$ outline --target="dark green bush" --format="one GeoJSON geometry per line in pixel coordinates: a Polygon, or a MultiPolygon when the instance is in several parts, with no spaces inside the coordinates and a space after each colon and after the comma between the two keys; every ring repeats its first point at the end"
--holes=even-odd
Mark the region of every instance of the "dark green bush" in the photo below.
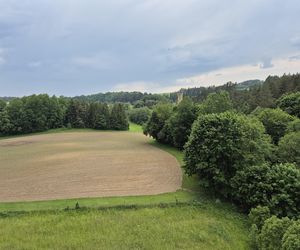
{"type": "Polygon", "coordinates": [[[271,217],[270,209],[266,206],[257,206],[256,208],[252,208],[250,211],[249,215],[249,219],[251,224],[255,224],[260,231],[266,219],[267,219],[271,217]]]}
{"type": "Polygon", "coordinates": [[[300,211],[300,170],[293,164],[279,164],[271,166],[266,164],[262,164],[264,165],[252,166],[243,169],[237,172],[235,177],[231,181],[232,188],[235,201],[245,208],[250,209],[259,205],[269,207],[272,214],[280,216],[287,216],[292,217],[296,216],[300,211]]]}
{"type": "Polygon", "coordinates": [[[280,109],[279,108],[275,109],[265,108],[267,109],[259,109],[253,112],[254,115],[262,122],[265,127],[267,133],[272,137],[273,143],[277,145],[281,137],[283,137],[288,127],[289,123],[295,120],[297,118],[292,116],[280,109]]]}
{"type": "Polygon", "coordinates": [[[135,108],[130,110],[129,113],[129,117],[130,121],[137,124],[142,125],[148,121],[151,115],[151,110],[147,107],[143,107],[139,108],[135,108]]]}

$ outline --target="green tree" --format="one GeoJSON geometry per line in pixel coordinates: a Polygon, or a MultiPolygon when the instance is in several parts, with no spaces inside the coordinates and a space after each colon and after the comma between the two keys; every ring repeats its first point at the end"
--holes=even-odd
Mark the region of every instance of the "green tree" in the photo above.
{"type": "Polygon", "coordinates": [[[260,205],[256,207],[251,209],[249,215],[248,214],[249,218],[251,224],[255,224],[257,226],[258,230],[261,230],[262,226],[263,227],[265,220],[271,217],[270,209],[266,206],[260,206],[260,205]]]}
{"type": "Polygon", "coordinates": [[[286,218],[280,219],[275,216],[272,216],[272,217],[266,220],[259,236],[260,242],[260,249],[267,250],[281,250],[282,248],[282,239],[286,231],[291,224],[291,223],[290,219],[286,218]]]}
{"type": "Polygon", "coordinates": [[[9,116],[6,110],[4,110],[0,112],[0,135],[3,135],[10,134],[11,130],[11,125],[9,116]]]}
{"type": "Polygon", "coordinates": [[[204,102],[199,105],[198,110],[200,114],[223,113],[222,112],[233,110],[233,104],[230,98],[229,93],[225,91],[223,91],[216,93],[212,93],[208,95],[204,102]]]}
{"type": "Polygon", "coordinates": [[[268,206],[272,214],[283,216],[295,217],[300,211],[300,170],[295,165],[287,163],[288,164],[276,164],[272,166],[267,164],[250,166],[241,170],[237,171],[236,175],[232,178],[231,183],[234,200],[240,204],[243,207],[247,209],[258,206],[268,206]]]}
{"type": "Polygon", "coordinates": [[[282,239],[282,250],[299,250],[300,248],[300,220],[296,220],[298,221],[293,221],[292,223],[285,232],[282,239]]]}
{"type": "Polygon", "coordinates": [[[4,110],[6,106],[6,102],[2,100],[0,100],[0,112],[4,111],[4,110]]]}
{"type": "Polygon", "coordinates": [[[171,135],[174,146],[179,148],[181,149],[187,141],[189,136],[191,132],[191,128],[193,123],[196,118],[196,109],[194,104],[190,98],[186,97],[178,104],[178,105],[172,115],[167,124],[168,127],[169,125],[169,130],[171,135]]]}
{"type": "Polygon", "coordinates": [[[271,151],[271,146],[269,137],[265,135],[263,126],[258,120],[234,113],[230,112],[225,113],[204,115],[198,117],[193,126],[191,134],[185,148],[185,170],[189,175],[198,174],[201,180],[205,185],[210,187],[227,197],[231,192],[231,187],[230,182],[232,178],[238,170],[243,169],[255,164],[260,164],[264,162],[267,156],[269,156],[271,151]]]}
{"type": "Polygon", "coordinates": [[[111,111],[110,122],[110,126],[112,129],[119,130],[127,130],[129,129],[129,125],[124,105],[120,103],[115,103],[117,104],[114,104],[112,109],[111,111]]]}
{"type": "Polygon", "coordinates": [[[99,104],[96,114],[95,121],[95,128],[98,129],[109,129],[110,127],[110,117],[109,108],[107,104],[106,103],[103,103],[99,104]]]}
{"type": "Polygon", "coordinates": [[[300,118],[300,90],[299,92],[288,94],[283,95],[277,102],[278,107],[285,111],[291,115],[296,116],[299,118],[300,118]]]}
{"type": "Polygon", "coordinates": [[[295,132],[300,132],[300,119],[295,119],[295,120],[289,123],[287,128],[286,133],[295,132]]]}
{"type": "Polygon", "coordinates": [[[294,132],[286,134],[279,142],[277,153],[278,155],[279,161],[285,163],[289,162],[290,163],[295,163],[300,169],[300,131],[298,132],[294,132]]]}
{"type": "Polygon", "coordinates": [[[154,108],[151,116],[144,128],[144,135],[148,135],[161,142],[165,142],[163,136],[159,135],[168,119],[171,117],[173,108],[174,107],[170,104],[166,103],[157,104],[154,108]]]}
{"type": "Polygon", "coordinates": [[[285,133],[290,122],[294,121],[296,118],[283,111],[280,109],[273,109],[268,108],[264,109],[259,109],[254,111],[253,114],[262,122],[265,127],[267,133],[271,136],[273,143],[277,145],[280,139],[285,133]]]}
{"type": "Polygon", "coordinates": [[[83,128],[85,127],[86,117],[87,111],[86,113],[87,107],[88,106],[84,102],[72,99],[69,104],[68,108],[66,112],[66,118],[67,124],[69,124],[74,128],[83,128]]]}
{"type": "Polygon", "coordinates": [[[151,110],[149,108],[145,107],[140,107],[142,108],[134,108],[129,111],[129,117],[130,121],[137,124],[142,125],[148,121],[151,115],[151,110]]]}

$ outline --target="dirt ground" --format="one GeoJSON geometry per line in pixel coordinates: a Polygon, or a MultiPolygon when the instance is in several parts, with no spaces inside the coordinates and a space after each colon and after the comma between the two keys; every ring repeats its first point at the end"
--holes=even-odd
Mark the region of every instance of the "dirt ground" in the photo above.
{"type": "Polygon", "coordinates": [[[143,195],[157,194],[176,191],[181,187],[182,175],[180,166],[173,156],[149,144],[148,138],[139,133],[121,132],[69,132],[64,133],[37,135],[0,140],[0,202],[64,199],[68,198],[143,195]]]}

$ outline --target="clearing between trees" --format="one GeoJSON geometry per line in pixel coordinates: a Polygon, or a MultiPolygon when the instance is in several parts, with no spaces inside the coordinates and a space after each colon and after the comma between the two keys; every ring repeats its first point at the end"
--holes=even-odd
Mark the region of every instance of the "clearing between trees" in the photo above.
{"type": "Polygon", "coordinates": [[[176,191],[181,188],[182,178],[182,172],[176,158],[164,151],[151,145],[148,138],[139,133],[119,132],[73,132],[53,134],[46,134],[5,139],[0,141],[0,202],[47,200],[88,197],[101,197],[157,194],[176,191]]]}

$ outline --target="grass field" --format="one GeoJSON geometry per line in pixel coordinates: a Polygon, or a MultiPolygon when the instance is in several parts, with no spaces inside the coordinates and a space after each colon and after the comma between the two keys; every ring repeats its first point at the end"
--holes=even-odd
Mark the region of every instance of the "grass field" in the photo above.
{"type": "Polygon", "coordinates": [[[178,206],[122,209],[115,208],[104,210],[97,210],[93,209],[73,211],[60,211],[34,212],[26,214],[10,216],[0,219],[0,249],[240,249],[248,249],[247,226],[244,218],[236,213],[223,207],[206,205],[176,205],[178,206]]]}
{"type": "MultiPolygon", "coordinates": [[[[204,190],[200,189],[196,177],[188,177],[183,172],[182,190],[175,192],[156,195],[117,197],[67,199],[44,201],[22,202],[0,202],[0,249],[250,249],[248,239],[249,228],[246,216],[240,213],[231,205],[225,202],[218,202],[204,190]],[[81,209],[74,209],[77,201],[81,209]]],[[[176,157],[181,166],[183,163],[183,153],[172,147],[160,144],[148,138],[147,145],[161,149],[176,157]]],[[[41,134],[77,132],[83,135],[88,131],[84,130],[56,130],[41,134]]],[[[141,133],[141,127],[131,124],[130,128],[131,132],[141,133]]]]}

